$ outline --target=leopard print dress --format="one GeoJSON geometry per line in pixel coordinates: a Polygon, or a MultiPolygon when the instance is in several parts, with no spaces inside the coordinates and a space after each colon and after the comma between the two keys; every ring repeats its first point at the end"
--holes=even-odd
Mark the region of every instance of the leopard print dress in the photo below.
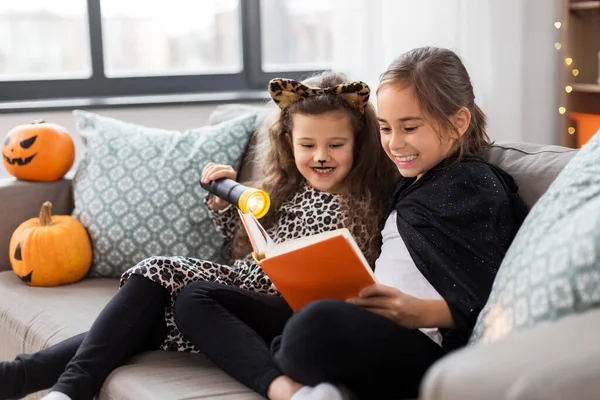
{"type": "MultiPolygon", "coordinates": [[[[187,257],[163,257],[159,256],[148,258],[126,271],[121,278],[120,287],[133,275],[139,275],[158,283],[169,291],[171,298],[170,304],[165,310],[165,319],[167,326],[167,336],[161,347],[162,349],[186,352],[197,352],[194,346],[179,331],[174,321],[173,307],[175,298],[186,285],[195,281],[211,281],[263,293],[278,295],[277,291],[272,289],[270,280],[255,262],[251,254],[242,259],[237,260],[230,266],[187,257]]],[[[344,215],[341,207],[343,200],[342,196],[320,191],[305,184],[298,193],[280,207],[280,219],[268,232],[276,243],[320,233],[343,227],[344,215]]],[[[225,239],[231,239],[240,227],[240,221],[236,210],[232,205],[223,210],[210,212],[217,230],[225,239]]],[[[369,239],[365,228],[359,230],[364,233],[355,238],[361,250],[365,251],[369,239]]]]}

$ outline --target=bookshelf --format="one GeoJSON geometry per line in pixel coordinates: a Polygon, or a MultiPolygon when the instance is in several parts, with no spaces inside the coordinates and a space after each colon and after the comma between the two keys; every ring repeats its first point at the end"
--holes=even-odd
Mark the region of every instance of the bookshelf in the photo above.
{"type": "Polygon", "coordinates": [[[570,112],[600,114],[600,62],[599,58],[600,46],[600,1],[561,0],[561,20],[556,22],[555,26],[559,33],[555,47],[559,53],[561,93],[560,98],[560,107],[558,111],[561,115],[560,140],[561,145],[571,147],[577,147],[577,135],[576,122],[569,117],[570,112]]]}

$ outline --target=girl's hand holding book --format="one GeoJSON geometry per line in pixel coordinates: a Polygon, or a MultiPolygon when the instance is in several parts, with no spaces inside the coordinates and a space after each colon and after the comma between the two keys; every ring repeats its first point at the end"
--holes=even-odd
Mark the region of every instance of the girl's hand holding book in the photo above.
{"type": "MultiPolygon", "coordinates": [[[[232,166],[212,163],[208,163],[202,171],[201,182],[207,184],[214,180],[222,178],[229,178],[236,181],[237,174],[232,166]]],[[[229,204],[229,203],[214,195],[210,194],[208,199],[207,206],[214,211],[224,210],[229,204]]]]}
{"type": "Polygon", "coordinates": [[[365,288],[359,293],[358,297],[348,299],[347,302],[364,308],[370,311],[383,316],[394,321],[400,325],[411,329],[420,328],[421,310],[418,303],[422,300],[404,293],[399,290],[392,287],[379,284],[375,284],[365,288]]]}
{"type": "Polygon", "coordinates": [[[404,293],[395,288],[379,284],[374,284],[363,289],[356,298],[347,299],[347,302],[364,308],[370,311],[390,319],[394,321],[400,325],[410,329],[427,328],[448,328],[453,326],[453,318],[447,303],[443,300],[427,300],[414,297],[404,293]]]}

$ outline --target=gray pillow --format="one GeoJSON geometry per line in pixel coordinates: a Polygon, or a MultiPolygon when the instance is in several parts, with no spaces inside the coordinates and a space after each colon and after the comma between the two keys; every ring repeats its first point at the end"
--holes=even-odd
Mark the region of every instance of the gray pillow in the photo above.
{"type": "Polygon", "coordinates": [[[567,165],[532,209],[509,249],[496,277],[488,302],[480,314],[470,342],[491,342],[503,338],[512,333],[533,327],[542,322],[555,320],[563,316],[600,306],[600,135],[597,134],[567,165]]]}
{"type": "Polygon", "coordinates": [[[201,171],[208,162],[228,164],[239,167],[255,124],[256,114],[247,114],[220,124],[181,132],[150,128],[76,110],[74,114],[78,133],[86,139],[87,149],[73,180],[74,200],[75,205],[73,214],[87,229],[93,245],[93,263],[89,277],[119,277],[122,272],[145,258],[155,255],[186,256],[221,262],[223,241],[214,229],[202,200],[206,193],[199,185],[201,171]]]}
{"type": "Polygon", "coordinates": [[[264,168],[269,146],[268,139],[268,129],[270,125],[274,123],[279,116],[278,109],[273,103],[258,105],[239,104],[235,103],[231,104],[225,104],[217,106],[213,112],[209,115],[208,124],[218,124],[247,113],[256,113],[257,117],[256,119],[255,132],[250,140],[249,149],[245,155],[238,179],[241,182],[256,182],[261,180],[264,176],[264,168]]]}
{"type": "Polygon", "coordinates": [[[578,150],[559,146],[509,142],[497,142],[484,152],[483,157],[488,161],[499,166],[514,177],[519,187],[519,193],[528,206],[532,207],[546,191],[550,185],[575,154],[577,154],[578,150]]]}

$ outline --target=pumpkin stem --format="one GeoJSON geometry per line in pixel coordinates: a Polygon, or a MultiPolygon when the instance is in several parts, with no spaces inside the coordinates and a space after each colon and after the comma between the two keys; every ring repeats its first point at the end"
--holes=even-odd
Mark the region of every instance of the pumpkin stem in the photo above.
{"type": "Polygon", "coordinates": [[[30,123],[32,124],[40,124],[45,123],[45,120],[43,119],[37,119],[39,120],[35,120],[30,123]]]}
{"type": "Polygon", "coordinates": [[[51,215],[52,207],[52,203],[48,201],[47,201],[43,203],[43,204],[39,214],[40,226],[48,226],[52,225],[52,218],[51,220],[52,214],[51,215]]]}

